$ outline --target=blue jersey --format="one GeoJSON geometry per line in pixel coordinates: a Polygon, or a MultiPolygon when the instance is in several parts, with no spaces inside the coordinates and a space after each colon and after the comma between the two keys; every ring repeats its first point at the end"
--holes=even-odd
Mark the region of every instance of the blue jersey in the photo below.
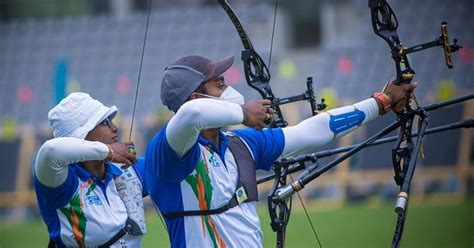
{"type": "MultiPolygon", "coordinates": [[[[122,174],[122,170],[110,163],[105,164],[106,168],[105,179],[102,180],[92,175],[77,163],[69,165],[68,174],[66,181],[58,187],[52,188],[44,185],[35,177],[34,185],[37,197],[38,205],[41,215],[47,225],[50,238],[60,247],[68,246],[84,247],[101,245],[111,239],[120,229],[124,227],[127,219],[127,210],[120,196],[113,179],[122,174]]],[[[142,157],[133,168],[141,182],[142,196],[148,195],[148,191],[144,180],[145,164],[142,157]]],[[[136,247],[141,245],[142,236],[132,236],[127,234],[125,238],[128,245],[136,247]]],[[[121,247],[119,243],[112,246],[121,247]]]]}
{"type": "MultiPolygon", "coordinates": [[[[238,176],[238,170],[233,156],[228,147],[228,139],[224,133],[220,133],[220,143],[219,147],[200,136],[195,144],[181,157],[171,148],[166,138],[166,126],[157,133],[148,146],[146,156],[146,179],[151,198],[161,211],[167,212],[216,209],[228,203],[236,191],[238,176]]],[[[220,214],[205,216],[194,216],[165,219],[169,232],[171,247],[255,247],[262,246],[263,238],[257,213],[255,202],[247,202],[230,209],[220,214]]],[[[256,169],[269,170],[274,162],[282,153],[284,145],[284,137],[281,129],[267,129],[260,131],[252,129],[233,130],[232,132],[243,140],[252,155],[256,169]]]]}

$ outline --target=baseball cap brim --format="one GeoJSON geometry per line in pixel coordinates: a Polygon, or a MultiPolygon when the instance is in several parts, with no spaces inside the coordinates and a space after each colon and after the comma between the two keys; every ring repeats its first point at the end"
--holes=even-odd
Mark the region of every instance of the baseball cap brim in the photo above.
{"type": "Polygon", "coordinates": [[[211,67],[212,67],[210,71],[206,76],[205,81],[209,80],[218,76],[222,74],[229,69],[232,65],[234,61],[235,56],[229,56],[219,61],[213,62],[211,63],[211,67]]]}
{"type": "Polygon", "coordinates": [[[74,131],[72,135],[70,136],[77,137],[83,139],[87,136],[87,134],[91,131],[104,120],[109,117],[109,116],[113,118],[117,115],[118,111],[117,107],[114,105],[110,107],[104,107],[106,106],[101,107],[94,115],[90,117],[89,121],[83,126],[74,131]]]}
{"type": "Polygon", "coordinates": [[[118,111],[117,107],[114,105],[110,107],[109,107],[107,111],[103,114],[101,118],[99,118],[95,126],[96,126],[107,118],[109,117],[113,118],[117,115],[118,111]]]}

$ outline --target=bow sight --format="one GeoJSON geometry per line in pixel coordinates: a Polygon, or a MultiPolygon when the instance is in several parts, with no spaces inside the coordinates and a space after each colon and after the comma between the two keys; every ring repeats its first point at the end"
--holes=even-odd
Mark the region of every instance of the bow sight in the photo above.
{"type": "Polygon", "coordinates": [[[410,82],[415,74],[408,61],[407,54],[420,51],[431,47],[442,46],[444,53],[446,65],[450,68],[453,68],[451,57],[451,53],[455,52],[463,47],[457,44],[457,39],[454,39],[454,44],[449,44],[447,22],[441,22],[441,33],[439,37],[433,41],[417,45],[407,48],[400,41],[397,32],[398,24],[398,20],[391,7],[385,0],[369,0],[369,7],[371,10],[372,26],[375,34],[384,39],[390,47],[392,57],[395,63],[397,76],[396,81],[397,83],[410,82]]]}
{"type": "MultiPolygon", "coordinates": [[[[308,101],[311,107],[312,115],[315,115],[326,108],[325,99],[321,99],[319,104],[316,100],[313,89],[313,77],[308,77],[306,82],[307,90],[301,94],[284,98],[277,98],[273,93],[269,83],[270,79],[269,71],[265,63],[253,48],[249,39],[242,39],[245,48],[245,43],[249,44],[249,48],[242,51],[242,56],[241,56],[244,66],[244,72],[248,85],[258,91],[263,99],[267,99],[271,101],[270,107],[275,111],[272,121],[266,124],[272,127],[284,127],[288,125],[283,116],[280,106],[286,104],[299,101],[308,101]]],[[[240,34],[245,34],[243,27],[239,33],[240,34]]],[[[235,20],[239,19],[232,19],[235,20]]]]}

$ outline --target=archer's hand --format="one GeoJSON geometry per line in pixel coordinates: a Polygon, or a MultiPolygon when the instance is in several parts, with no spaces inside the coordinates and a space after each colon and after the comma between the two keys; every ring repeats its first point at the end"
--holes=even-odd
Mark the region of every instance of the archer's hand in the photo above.
{"type": "Polygon", "coordinates": [[[132,144],[134,143],[130,141],[122,143],[117,142],[110,144],[109,145],[109,153],[107,157],[107,160],[112,162],[125,164],[125,168],[135,163],[136,161],[136,154],[134,153],[130,153],[127,145],[132,144]]]}
{"type": "Polygon", "coordinates": [[[264,129],[265,125],[265,121],[272,117],[273,110],[264,106],[272,104],[270,100],[258,100],[256,101],[251,101],[241,105],[244,115],[244,121],[241,123],[250,127],[254,127],[258,130],[264,129]]]}
{"type": "Polygon", "coordinates": [[[407,83],[403,83],[398,85],[394,84],[394,80],[393,80],[388,83],[387,84],[383,92],[384,93],[389,97],[389,102],[390,100],[392,110],[396,113],[398,113],[402,112],[406,104],[411,102],[411,101],[414,97],[414,90],[417,86],[417,82],[407,83]]]}

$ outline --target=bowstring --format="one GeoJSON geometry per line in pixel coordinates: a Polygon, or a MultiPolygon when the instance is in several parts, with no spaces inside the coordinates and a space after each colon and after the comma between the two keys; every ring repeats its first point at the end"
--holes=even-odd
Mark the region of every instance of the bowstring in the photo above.
{"type": "MultiPolygon", "coordinates": [[[[138,96],[142,70],[144,57],[145,50],[149,24],[151,8],[152,4],[152,0],[149,0],[148,3],[147,18],[144,37],[142,48],[140,63],[138,76],[136,89],[135,93],[133,109],[132,114],[130,130],[129,135],[129,140],[131,140],[132,134],[135,115],[138,96]]],[[[158,216],[166,232],[168,233],[168,230],[166,226],[159,210],[155,205],[153,202],[153,205],[155,208],[158,214],[158,216]]]]}
{"type": "Polygon", "coordinates": [[[136,90],[134,100],[131,123],[129,135],[129,140],[131,140],[132,133],[133,129],[134,120],[136,109],[137,102],[141,77],[142,66],[143,66],[144,55],[146,44],[148,30],[149,24],[150,15],[152,0],[149,0],[148,3],[147,18],[143,43],[142,48],[140,63],[138,76],[136,90]]]}
{"type": "MultiPolygon", "coordinates": [[[[272,31],[271,41],[270,48],[270,52],[268,62],[268,67],[270,75],[271,75],[271,63],[273,47],[275,31],[276,24],[276,20],[278,5],[278,0],[275,0],[274,13],[272,31]]],[[[296,192],[300,202],[301,203],[306,216],[311,227],[313,233],[320,247],[322,248],[322,245],[318,236],[315,228],[310,218],[304,203],[298,191],[296,192]]],[[[291,174],[288,174],[293,184],[294,181],[292,177],[291,174]]],[[[280,154],[280,159],[283,158],[282,154],[281,156],[280,154]]],[[[272,131],[272,135],[274,135],[273,133],[272,131]]]]}
{"type": "Polygon", "coordinates": [[[268,65],[269,72],[270,72],[271,66],[272,55],[273,47],[273,43],[275,31],[276,23],[276,18],[278,6],[278,0],[275,0],[274,14],[273,23],[272,32],[270,48],[270,52],[269,56],[268,65]]]}
{"type": "MultiPolygon", "coordinates": [[[[322,245],[320,241],[319,236],[318,236],[315,228],[308,213],[306,208],[303,202],[302,198],[299,193],[299,191],[296,191],[297,195],[301,203],[306,216],[309,222],[312,229],[314,235],[320,247],[322,248],[322,245]]],[[[293,178],[290,173],[289,176],[292,183],[294,182],[293,178]]]]}

